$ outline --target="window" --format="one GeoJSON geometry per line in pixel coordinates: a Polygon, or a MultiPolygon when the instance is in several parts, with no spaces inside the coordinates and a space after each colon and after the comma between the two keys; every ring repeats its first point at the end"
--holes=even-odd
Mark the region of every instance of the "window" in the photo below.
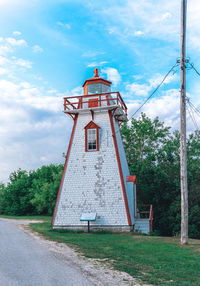
{"type": "Polygon", "coordinates": [[[106,84],[102,83],[91,83],[93,84],[88,84],[87,87],[87,93],[88,95],[93,94],[98,94],[110,92],[111,90],[110,86],[106,84]]]}
{"type": "Polygon", "coordinates": [[[99,151],[99,132],[100,128],[94,121],[90,121],[85,127],[85,151],[88,152],[95,151],[99,151]]]}
{"type": "Polygon", "coordinates": [[[97,148],[97,130],[95,129],[88,129],[87,132],[87,149],[88,151],[92,150],[96,150],[97,148]]]}

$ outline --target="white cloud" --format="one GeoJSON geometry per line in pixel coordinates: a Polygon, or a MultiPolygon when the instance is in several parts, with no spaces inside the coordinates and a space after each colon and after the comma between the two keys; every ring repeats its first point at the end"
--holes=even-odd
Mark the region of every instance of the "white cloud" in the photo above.
{"type": "MultiPolygon", "coordinates": [[[[165,120],[166,124],[170,126],[176,125],[176,119],[178,118],[179,114],[179,97],[180,95],[178,90],[169,90],[166,92],[164,92],[164,95],[158,98],[154,98],[149,101],[143,109],[145,113],[149,114],[149,116],[153,118],[154,117],[159,116],[160,120],[165,120]]],[[[178,128],[175,126],[174,126],[174,127],[178,128]]]]}
{"type": "Polygon", "coordinates": [[[140,36],[144,35],[144,32],[143,32],[139,30],[135,31],[134,34],[136,36],[140,36]]]}
{"type": "Polygon", "coordinates": [[[20,72],[22,72],[26,69],[31,69],[32,67],[32,62],[28,60],[26,60],[22,58],[17,58],[14,54],[16,50],[20,50],[22,48],[27,47],[27,44],[25,40],[21,39],[22,40],[17,40],[13,38],[7,37],[9,38],[0,38],[0,74],[5,76],[8,78],[12,79],[17,78],[15,77],[19,75],[19,66],[21,68],[20,72]],[[8,55],[11,54],[12,56],[8,55]]]}
{"type": "Polygon", "coordinates": [[[148,94],[152,87],[151,86],[146,84],[142,84],[132,83],[133,84],[129,84],[126,86],[126,90],[130,93],[132,93],[138,96],[146,96],[148,94]]]}
{"type": "Polygon", "coordinates": [[[112,81],[113,85],[115,86],[121,82],[121,77],[117,69],[109,67],[101,70],[101,71],[107,75],[108,80],[112,81]]]}
{"type": "Polygon", "coordinates": [[[67,29],[70,30],[71,29],[71,25],[67,23],[59,22],[57,22],[57,25],[67,29]]]}
{"type": "Polygon", "coordinates": [[[188,47],[189,50],[194,49],[200,51],[200,40],[199,42],[200,34],[200,28],[199,30],[200,22],[200,2],[197,0],[192,0],[188,2],[187,25],[187,32],[188,42],[190,43],[188,47]]]}
{"type": "Polygon", "coordinates": [[[15,65],[30,69],[31,67],[32,69],[32,62],[30,62],[30,61],[19,58],[20,59],[18,59],[14,61],[15,65]]]}
{"type": "MultiPolygon", "coordinates": [[[[157,87],[162,81],[164,77],[165,76],[160,74],[156,74],[150,79],[146,81],[149,83],[142,83],[142,84],[134,82],[126,85],[126,89],[129,94],[133,94],[137,96],[147,96],[151,90],[157,87]]],[[[177,74],[170,74],[165,80],[163,84],[168,84],[178,79],[178,78],[177,74]]],[[[137,79],[140,80],[141,78],[142,77],[138,75],[133,77],[136,81],[137,79]]]]}
{"type": "Polygon", "coordinates": [[[47,91],[49,94],[55,94],[59,92],[55,89],[51,89],[47,91]]]}
{"type": "Polygon", "coordinates": [[[63,108],[63,95],[56,93],[52,94],[40,87],[36,87],[28,82],[22,82],[16,83],[6,80],[0,80],[0,92],[1,96],[0,107],[1,111],[0,116],[1,125],[0,126],[0,136],[1,140],[0,155],[1,159],[0,164],[0,181],[7,181],[9,173],[21,167],[28,170],[37,168],[43,164],[47,164],[53,162],[63,162],[62,152],[66,151],[66,140],[65,135],[71,128],[72,120],[69,119],[61,112],[63,108]]]}
{"type": "Polygon", "coordinates": [[[0,55],[6,56],[7,54],[12,53],[14,52],[16,48],[25,47],[27,47],[28,46],[26,41],[23,39],[16,40],[16,39],[11,37],[5,38],[0,37],[0,55]]]}
{"type": "MultiPolygon", "coordinates": [[[[164,121],[166,126],[170,126],[174,129],[179,129],[179,91],[177,90],[172,89],[162,93],[162,95],[158,98],[153,98],[146,103],[142,108],[135,116],[137,118],[139,117],[141,112],[143,112],[149,117],[153,119],[157,116],[158,116],[161,121],[164,121]]],[[[133,105],[133,103],[126,104],[128,105],[129,116],[130,116],[141,106],[141,102],[139,101],[135,101],[133,105]]]]}
{"type": "Polygon", "coordinates": [[[172,17],[172,14],[168,12],[167,12],[163,14],[161,18],[163,20],[168,19],[172,17]]]}
{"type": "Polygon", "coordinates": [[[35,53],[39,53],[43,52],[43,49],[38,45],[34,45],[32,48],[33,52],[35,53]]]}
{"type": "MultiPolygon", "coordinates": [[[[103,17],[107,26],[106,28],[111,33],[116,35],[118,39],[123,40],[133,36],[133,31],[136,31],[136,36],[138,31],[142,31],[146,35],[147,35],[151,38],[157,38],[166,40],[166,35],[168,38],[168,40],[174,40],[177,36],[179,32],[179,21],[180,1],[177,0],[173,1],[162,0],[158,1],[146,0],[135,1],[129,0],[125,0],[122,5],[117,1],[110,1],[113,3],[105,8],[105,7],[94,3],[93,10],[95,5],[95,11],[103,17]]],[[[138,36],[142,34],[139,32],[138,36]]]]}
{"type": "Polygon", "coordinates": [[[88,67],[95,67],[104,66],[102,65],[109,63],[106,61],[102,61],[100,62],[93,62],[88,64],[88,67]]]}
{"type": "Polygon", "coordinates": [[[25,46],[26,47],[27,46],[27,42],[23,39],[15,40],[17,39],[9,37],[5,39],[5,43],[6,42],[12,46],[25,46]]]}
{"type": "Polygon", "coordinates": [[[8,63],[9,61],[6,57],[2,56],[0,56],[0,66],[2,66],[8,63]]]}
{"type": "MultiPolygon", "coordinates": [[[[154,75],[154,78],[153,76],[150,80],[149,78],[149,83],[152,88],[154,88],[158,86],[162,81],[164,77],[165,76],[158,73],[154,75]]],[[[178,80],[178,76],[175,72],[175,74],[173,74],[172,73],[168,75],[163,84],[167,84],[172,82],[178,80]]]]}
{"type": "Polygon", "coordinates": [[[19,31],[13,31],[13,35],[17,36],[21,36],[19,35],[23,34],[19,31]]]}
{"type": "Polygon", "coordinates": [[[5,68],[1,68],[0,66],[0,75],[4,75],[8,73],[8,72],[5,68]]]}
{"type": "Polygon", "coordinates": [[[83,88],[81,86],[77,86],[79,87],[73,88],[73,89],[69,91],[69,90],[65,92],[64,96],[66,97],[69,96],[80,96],[83,92],[83,88]]]}
{"type": "Polygon", "coordinates": [[[90,50],[85,52],[82,54],[82,57],[94,58],[100,55],[106,54],[104,53],[106,52],[98,51],[94,51],[90,50]]]}
{"type": "MultiPolygon", "coordinates": [[[[179,90],[175,89],[170,89],[170,90],[159,93],[159,98],[155,97],[149,100],[133,117],[138,118],[143,111],[149,118],[153,119],[158,116],[160,121],[164,122],[165,126],[170,126],[174,130],[180,130],[180,94],[179,90]]],[[[134,100],[134,102],[130,102],[127,104],[128,108],[128,118],[134,114],[144,101],[134,100]]],[[[196,130],[194,123],[191,118],[189,113],[187,110],[187,132],[188,134],[196,130]]],[[[200,117],[195,114],[195,120],[200,128],[200,117]]],[[[200,104],[200,100],[194,104],[197,106],[200,104]]],[[[187,94],[187,96],[192,97],[191,95],[187,94]]]]}
{"type": "MultiPolygon", "coordinates": [[[[142,36],[143,34],[150,39],[160,39],[167,42],[173,42],[179,45],[180,21],[180,15],[181,1],[177,0],[172,1],[164,0],[157,1],[149,0],[131,1],[133,0],[124,0],[122,6],[120,1],[110,0],[110,5],[106,5],[106,7],[99,2],[95,1],[95,3],[90,5],[92,12],[98,14],[104,22],[105,28],[110,34],[116,35],[117,39],[133,46],[132,39],[133,36],[142,36]]],[[[200,51],[200,40],[199,42],[200,34],[200,4],[199,0],[191,0],[187,2],[187,34],[188,50],[190,53],[195,50],[200,51]]]]}
{"type": "Polygon", "coordinates": [[[35,169],[44,164],[63,162],[62,153],[66,151],[66,132],[69,137],[72,121],[71,119],[67,117],[62,113],[63,107],[63,96],[70,95],[79,95],[83,92],[81,88],[76,88],[63,94],[46,84],[46,88],[34,84],[23,79],[26,69],[31,69],[32,62],[23,58],[17,58],[14,52],[28,46],[25,40],[17,40],[13,38],[4,38],[0,37],[0,73],[1,77],[0,82],[0,92],[1,96],[0,107],[0,136],[1,140],[0,153],[0,181],[6,182],[10,173],[19,168],[23,168],[27,170],[35,169]]]}
{"type": "Polygon", "coordinates": [[[45,163],[43,164],[48,163],[48,158],[45,156],[41,156],[40,158],[40,162],[45,163]]]}
{"type": "Polygon", "coordinates": [[[143,75],[134,75],[133,78],[135,80],[139,80],[143,78],[143,75]]]}
{"type": "Polygon", "coordinates": [[[108,33],[111,34],[116,33],[117,32],[117,28],[115,27],[109,27],[108,29],[108,33]]]}
{"type": "Polygon", "coordinates": [[[30,1],[22,0],[0,0],[0,6],[10,7],[17,6],[20,4],[22,5],[27,4],[29,3],[26,3],[30,1]]]}
{"type": "Polygon", "coordinates": [[[2,45],[0,45],[0,55],[7,55],[8,53],[12,53],[14,51],[12,47],[4,44],[2,45]]]}

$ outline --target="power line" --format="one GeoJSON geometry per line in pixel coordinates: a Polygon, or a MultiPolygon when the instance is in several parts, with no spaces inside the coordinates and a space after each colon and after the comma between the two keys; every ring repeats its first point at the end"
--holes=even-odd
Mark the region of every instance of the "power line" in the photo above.
{"type": "Polygon", "coordinates": [[[200,117],[200,110],[194,106],[194,105],[187,96],[186,100],[187,102],[197,115],[200,117]]]}
{"type": "Polygon", "coordinates": [[[200,118],[200,112],[192,103],[189,98],[190,97],[186,97],[187,107],[188,107],[187,109],[191,119],[192,119],[193,122],[196,129],[196,130],[200,130],[199,129],[196,118],[195,119],[195,115],[199,116],[200,118]]]}
{"type": "Polygon", "coordinates": [[[200,74],[194,66],[194,64],[189,62],[190,65],[193,70],[194,68],[194,70],[200,77],[200,74]]]}
{"type": "Polygon", "coordinates": [[[199,129],[196,118],[195,117],[194,110],[192,108],[191,110],[195,124],[197,130],[199,130],[199,129]]]}
{"type": "Polygon", "coordinates": [[[164,82],[165,80],[175,67],[179,65],[179,64],[177,61],[167,73],[164,77],[162,81],[160,83],[154,90],[150,95],[137,110],[132,114],[128,120],[129,122],[131,118],[144,106],[147,102],[156,92],[164,82]]]}
{"type": "Polygon", "coordinates": [[[192,114],[192,108],[190,113],[190,108],[192,107],[188,106],[187,105],[187,109],[190,117],[197,131],[198,130],[199,130],[196,120],[194,116],[194,114],[192,114]]]}
{"type": "Polygon", "coordinates": [[[200,111],[190,102],[189,102],[191,106],[197,114],[199,117],[200,115],[200,111]]]}

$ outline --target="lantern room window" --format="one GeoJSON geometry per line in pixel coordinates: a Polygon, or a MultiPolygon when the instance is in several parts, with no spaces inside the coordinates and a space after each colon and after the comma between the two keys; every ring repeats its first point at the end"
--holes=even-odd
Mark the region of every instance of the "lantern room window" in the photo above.
{"type": "Polygon", "coordinates": [[[100,128],[94,121],[90,121],[85,127],[85,150],[86,152],[95,151],[99,151],[99,132],[100,128]]]}
{"type": "Polygon", "coordinates": [[[103,83],[90,83],[92,84],[88,84],[87,87],[87,93],[88,95],[93,94],[99,94],[111,92],[111,88],[110,86],[103,83]]]}

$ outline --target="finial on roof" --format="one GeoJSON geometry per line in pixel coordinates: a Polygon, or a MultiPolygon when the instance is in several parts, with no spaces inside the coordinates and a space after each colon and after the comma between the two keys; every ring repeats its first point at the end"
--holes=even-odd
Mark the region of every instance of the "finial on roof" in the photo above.
{"type": "Polygon", "coordinates": [[[99,72],[97,68],[95,68],[94,71],[94,77],[99,77],[99,72]]]}

